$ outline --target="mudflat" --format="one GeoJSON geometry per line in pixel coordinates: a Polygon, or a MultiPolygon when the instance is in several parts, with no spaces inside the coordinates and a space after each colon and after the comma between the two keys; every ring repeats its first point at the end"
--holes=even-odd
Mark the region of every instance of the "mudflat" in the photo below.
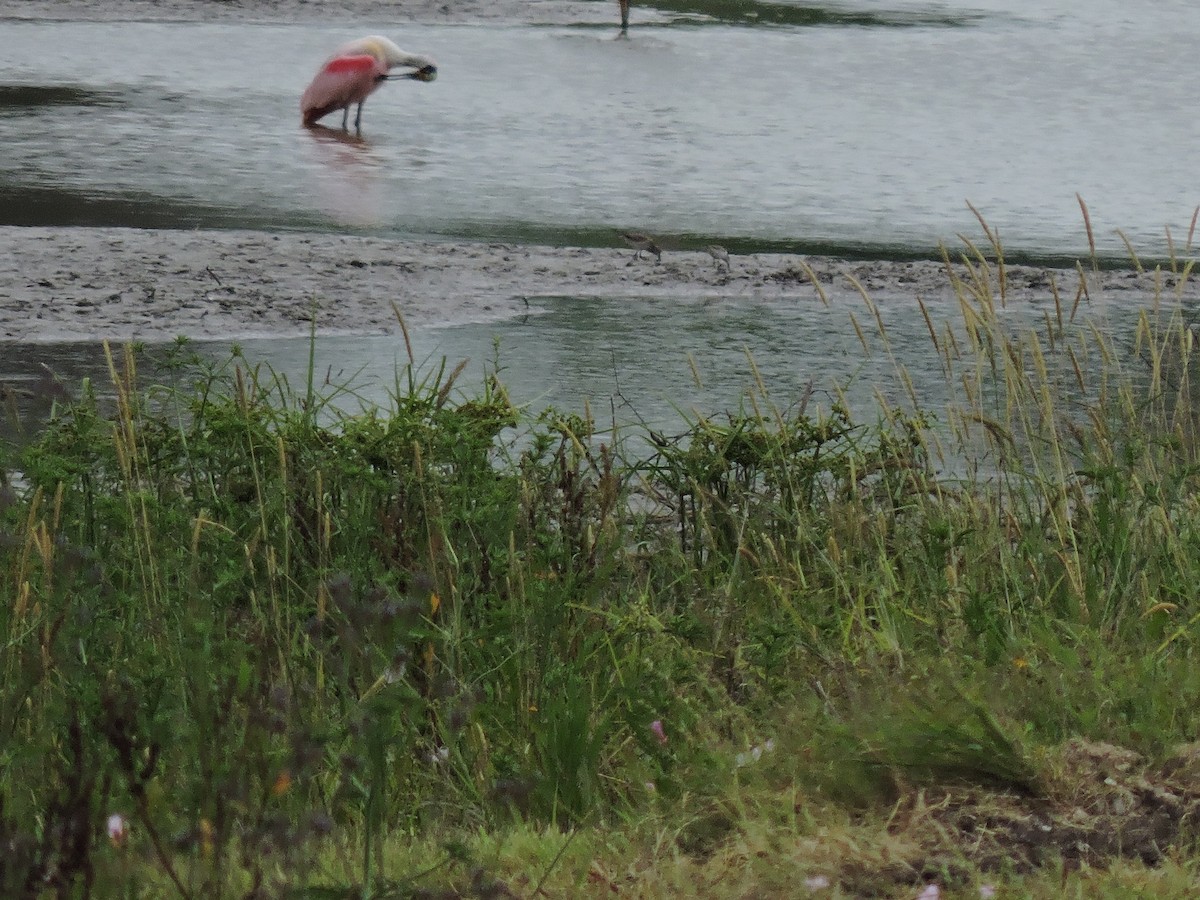
{"type": "MultiPolygon", "coordinates": [[[[303,335],[315,325],[321,333],[392,333],[400,327],[478,322],[534,313],[563,295],[638,299],[670,297],[682,302],[843,303],[862,310],[864,292],[876,303],[911,303],[917,316],[916,300],[933,304],[955,300],[954,278],[971,281],[964,265],[930,261],[857,261],[778,254],[733,255],[728,270],[703,252],[666,250],[660,262],[624,249],[417,241],[324,233],[20,227],[0,227],[0,338],[31,341],[112,339],[167,340],[182,335],[199,338],[303,335]]],[[[1010,267],[1005,269],[1005,303],[1050,303],[1055,291],[1068,309],[1085,293],[1087,302],[1140,303],[1164,287],[1195,295],[1192,279],[1177,287],[1171,273],[1010,267]]]]}

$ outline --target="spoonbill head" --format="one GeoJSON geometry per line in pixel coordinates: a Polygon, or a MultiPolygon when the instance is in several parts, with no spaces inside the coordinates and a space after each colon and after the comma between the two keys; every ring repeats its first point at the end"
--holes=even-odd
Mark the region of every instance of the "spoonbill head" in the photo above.
{"type": "Polygon", "coordinates": [[[343,130],[347,129],[350,106],[357,104],[355,128],[360,128],[363,102],[386,80],[411,79],[429,83],[437,78],[437,65],[430,57],[404,51],[386,37],[374,35],[358,39],[340,47],[323,64],[302,95],[301,108],[303,124],[309,128],[323,117],[339,109],[343,110],[343,130]],[[393,73],[399,67],[409,71],[393,73]]]}

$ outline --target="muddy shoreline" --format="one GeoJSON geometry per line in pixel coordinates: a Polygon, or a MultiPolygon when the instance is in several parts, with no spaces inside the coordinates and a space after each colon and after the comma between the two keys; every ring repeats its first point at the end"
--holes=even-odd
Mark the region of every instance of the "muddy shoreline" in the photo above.
{"type": "MultiPolygon", "coordinates": [[[[538,312],[563,295],[639,299],[671,298],[682,302],[843,303],[866,311],[858,285],[877,303],[912,303],[937,304],[955,299],[945,268],[940,262],[853,261],[774,254],[732,256],[732,271],[717,266],[705,252],[672,251],[638,260],[630,250],[452,242],[441,243],[324,233],[144,230],[123,228],[57,228],[0,226],[0,339],[21,341],[124,340],[166,341],[182,335],[194,338],[288,337],[308,334],[314,323],[320,333],[379,334],[399,331],[398,311],[409,328],[491,321],[538,312]]],[[[1009,266],[1006,285],[1009,303],[1047,303],[1055,285],[1065,302],[1071,302],[1080,284],[1079,271],[1009,266]]],[[[1148,303],[1162,274],[1108,271],[1087,274],[1089,302],[1148,303]]],[[[1181,292],[1186,299],[1198,294],[1190,281],[1181,292]]]]}

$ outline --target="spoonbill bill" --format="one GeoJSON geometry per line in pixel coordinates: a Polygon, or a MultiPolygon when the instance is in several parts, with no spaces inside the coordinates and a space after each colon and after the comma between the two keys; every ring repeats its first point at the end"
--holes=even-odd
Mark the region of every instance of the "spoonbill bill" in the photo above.
{"type": "Polygon", "coordinates": [[[355,129],[360,129],[363,102],[386,80],[410,79],[429,83],[437,78],[437,65],[428,57],[404,51],[389,39],[377,35],[362,38],[343,45],[326,60],[302,95],[301,106],[303,124],[310,128],[321,118],[338,109],[343,110],[342,130],[348,130],[349,107],[357,103],[355,129]],[[402,66],[412,71],[392,75],[391,69],[402,66]]]}

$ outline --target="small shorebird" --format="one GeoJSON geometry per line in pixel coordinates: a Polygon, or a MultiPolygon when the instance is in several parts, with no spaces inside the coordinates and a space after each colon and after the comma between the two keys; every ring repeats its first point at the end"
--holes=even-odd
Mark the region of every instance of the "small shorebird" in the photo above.
{"type": "Polygon", "coordinates": [[[723,246],[714,244],[706,247],[706,252],[714,259],[718,272],[723,261],[727,273],[731,268],[730,257],[728,251],[723,246]]]}
{"type": "Polygon", "coordinates": [[[647,235],[639,233],[628,233],[622,232],[621,237],[628,245],[636,250],[635,258],[640,259],[643,252],[649,252],[654,254],[660,263],[662,251],[651,237],[647,235]]]}

